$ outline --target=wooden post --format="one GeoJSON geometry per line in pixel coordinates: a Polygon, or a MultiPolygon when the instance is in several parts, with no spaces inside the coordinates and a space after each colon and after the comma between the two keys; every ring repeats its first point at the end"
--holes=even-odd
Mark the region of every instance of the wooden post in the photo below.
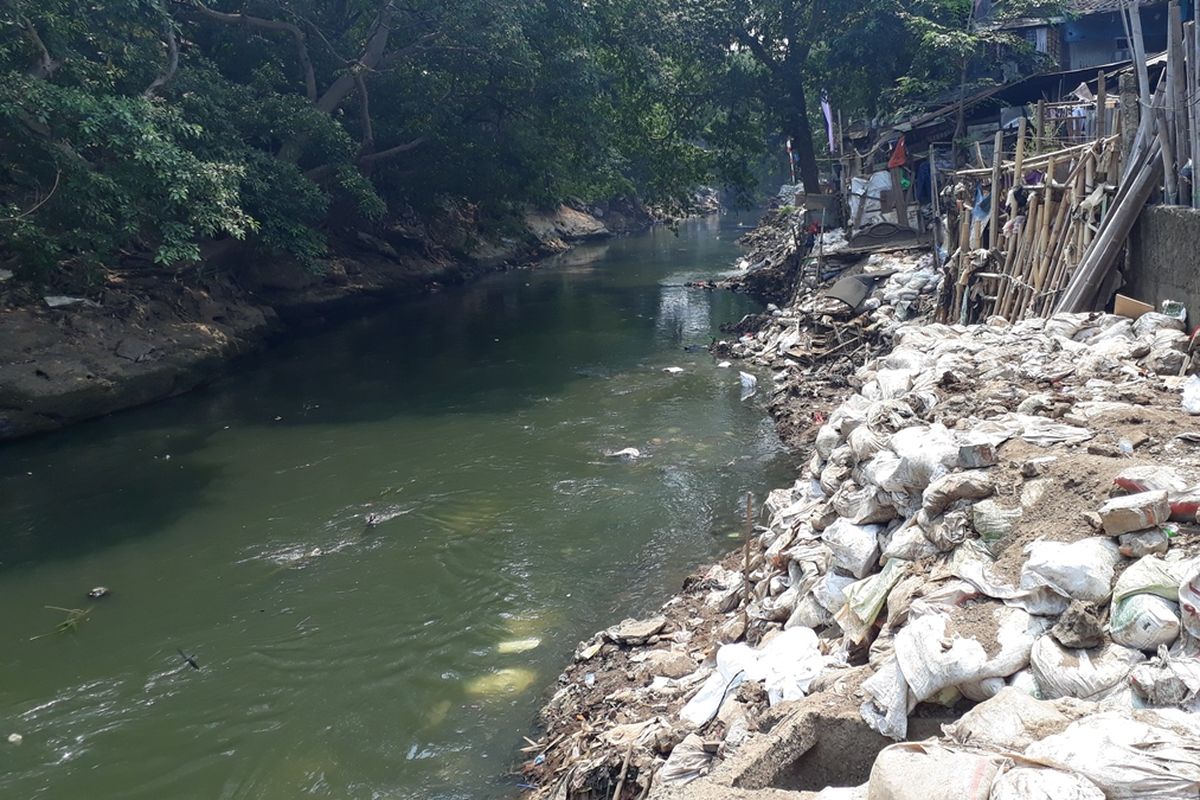
{"type": "Polygon", "coordinates": [[[1140,110],[1135,83],[1135,76],[1130,73],[1122,73],[1119,78],[1119,119],[1121,142],[1120,148],[1122,162],[1128,163],[1140,123],[1140,110]]]}
{"type": "Polygon", "coordinates": [[[751,542],[753,534],[753,502],[751,492],[746,493],[746,530],[744,546],[743,575],[743,601],[746,607],[750,604],[751,596],[750,563],[751,542]]]}
{"type": "Polygon", "coordinates": [[[933,219],[932,246],[935,267],[940,271],[941,265],[939,247],[940,217],[937,175],[937,167],[934,147],[931,143],[929,151],[929,160],[932,215],[933,219]]]}
{"type": "MultiPolygon", "coordinates": [[[[1171,140],[1177,178],[1190,153],[1190,138],[1187,121],[1188,117],[1187,76],[1184,55],[1182,19],[1179,0],[1170,0],[1168,7],[1168,68],[1171,78],[1170,82],[1171,92],[1168,96],[1172,125],[1171,140]]],[[[1177,193],[1173,202],[1179,203],[1183,200],[1181,195],[1177,193]]]]}
{"type": "Polygon", "coordinates": [[[1043,152],[1044,144],[1046,117],[1045,103],[1044,99],[1039,99],[1037,105],[1036,116],[1035,139],[1035,148],[1038,153],[1043,152]]]}
{"type": "MultiPolygon", "coordinates": [[[[1026,119],[1023,114],[1018,122],[1018,129],[1014,160],[1013,188],[1021,186],[1023,182],[1022,177],[1025,147],[1026,119]]],[[[1010,219],[1015,217],[1018,212],[1015,196],[1010,200],[1009,207],[1010,219]]]]}
{"type": "Polygon", "coordinates": [[[1000,208],[1002,192],[1001,187],[1001,173],[1000,169],[1003,152],[1003,130],[998,130],[995,135],[993,156],[989,230],[989,249],[995,250],[1000,244],[999,228],[1000,208]]]}
{"type": "Polygon", "coordinates": [[[1107,108],[1107,91],[1106,82],[1107,78],[1103,69],[1098,72],[1097,85],[1095,122],[1093,130],[1093,138],[1102,138],[1108,135],[1107,108]]]}

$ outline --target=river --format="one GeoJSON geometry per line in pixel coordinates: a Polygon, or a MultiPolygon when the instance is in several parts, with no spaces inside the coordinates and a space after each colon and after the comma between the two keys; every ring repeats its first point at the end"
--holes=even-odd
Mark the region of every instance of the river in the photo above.
{"type": "Polygon", "coordinates": [[[498,798],[515,796],[516,751],[576,643],[598,628],[657,607],[691,570],[734,545],[742,496],[788,482],[792,468],[757,397],[740,402],[737,367],[721,369],[703,349],[723,321],[734,320],[753,306],[745,297],[685,288],[685,281],[726,270],[739,253],[733,240],[752,219],[722,216],[577,249],[543,264],[390,306],[315,335],[294,338],[199,392],[0,448],[0,797],[16,799],[498,798]],[[647,457],[628,462],[603,453],[634,446],[647,457]],[[97,602],[86,596],[98,584],[112,592],[97,602]]]}

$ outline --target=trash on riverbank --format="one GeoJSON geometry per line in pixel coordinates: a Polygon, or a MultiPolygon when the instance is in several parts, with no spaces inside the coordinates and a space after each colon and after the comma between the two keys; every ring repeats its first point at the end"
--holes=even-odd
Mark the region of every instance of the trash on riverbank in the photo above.
{"type": "Polygon", "coordinates": [[[636,643],[601,636],[581,645],[543,714],[548,738],[564,741],[543,763],[525,771],[546,797],[582,799],[619,771],[628,750],[605,743],[610,731],[637,729],[630,762],[638,770],[629,791],[649,791],[680,742],[693,735],[704,744],[671,779],[719,780],[723,763],[780,723],[798,697],[820,702],[895,741],[911,735],[910,721],[934,713],[961,715],[1006,714],[1015,693],[1064,718],[1059,728],[1024,731],[1024,746],[979,744],[1006,727],[988,724],[967,738],[929,746],[899,745],[885,758],[926,779],[892,783],[899,767],[862,772],[865,797],[976,797],[997,800],[1022,796],[1130,797],[1191,790],[1199,747],[1193,747],[1200,711],[1200,454],[1180,405],[1178,373],[1156,371],[1188,343],[1109,314],[1066,314],[1011,324],[999,319],[970,326],[906,322],[933,303],[927,255],[874,256],[862,269],[895,270],[857,312],[828,305],[814,286],[757,330],[726,343],[720,352],[777,371],[770,403],[811,457],[793,486],[771,492],[749,549],[690,579],[655,619],[655,632],[636,643]],[[787,664],[804,675],[787,693],[774,689],[770,650],[801,639],[812,644],[787,664]],[[667,676],[636,668],[645,651],[683,654],[698,665],[690,674],[667,676]],[[955,783],[967,762],[992,777],[966,789],[955,783]]]}

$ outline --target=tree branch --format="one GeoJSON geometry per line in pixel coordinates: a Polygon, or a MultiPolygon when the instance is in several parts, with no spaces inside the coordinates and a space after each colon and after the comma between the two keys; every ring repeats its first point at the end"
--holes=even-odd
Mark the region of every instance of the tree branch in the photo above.
{"type": "Polygon", "coordinates": [[[766,50],[761,41],[756,38],[743,29],[739,28],[735,34],[740,42],[746,46],[760,63],[761,63],[774,75],[778,75],[781,70],[781,66],[766,50]]]}
{"type": "Polygon", "coordinates": [[[148,99],[153,98],[159,90],[166,86],[178,71],[179,59],[179,48],[173,22],[169,15],[164,15],[164,31],[166,40],[168,57],[164,71],[155,78],[143,93],[144,97],[148,99]]]}
{"type": "Polygon", "coordinates": [[[351,67],[336,78],[321,97],[315,100],[316,107],[325,113],[333,113],[353,90],[358,79],[358,73],[375,69],[383,59],[391,32],[392,11],[390,5],[385,5],[380,11],[372,27],[362,53],[351,67]]]}
{"type": "Polygon", "coordinates": [[[359,159],[358,163],[363,166],[375,164],[379,162],[413,150],[424,144],[428,139],[428,137],[422,136],[414,140],[380,151],[364,155],[359,159]]]}
{"type": "Polygon", "coordinates": [[[359,150],[360,155],[366,154],[374,150],[374,136],[369,104],[369,96],[366,83],[361,73],[356,73],[355,78],[359,99],[360,123],[362,130],[362,137],[359,150]]]}
{"type": "Polygon", "coordinates": [[[286,32],[292,36],[296,44],[297,54],[304,76],[307,98],[313,102],[317,102],[318,94],[314,68],[308,50],[305,33],[297,26],[289,22],[273,19],[251,16],[240,12],[234,13],[222,12],[209,8],[199,0],[191,0],[190,5],[206,17],[227,24],[242,24],[263,29],[286,32]]]}
{"type": "Polygon", "coordinates": [[[59,187],[62,173],[61,170],[57,170],[53,185],[47,194],[28,209],[21,213],[11,217],[5,218],[0,218],[0,222],[15,222],[25,218],[36,212],[39,208],[47,203],[53,196],[59,187]]]}
{"type": "Polygon", "coordinates": [[[39,61],[29,68],[25,74],[29,77],[39,79],[49,79],[61,64],[53,58],[41,37],[36,27],[27,17],[21,16],[21,20],[26,36],[38,51],[39,55],[39,61]]]}

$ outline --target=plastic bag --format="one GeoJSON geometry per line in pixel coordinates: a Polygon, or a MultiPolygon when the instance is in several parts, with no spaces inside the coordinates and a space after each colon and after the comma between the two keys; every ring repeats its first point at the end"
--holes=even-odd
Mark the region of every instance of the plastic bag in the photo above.
{"type": "Polygon", "coordinates": [[[1034,743],[1025,751],[1026,757],[1057,768],[1076,772],[1088,778],[1111,800],[1144,800],[1148,798],[1173,798],[1196,797],[1200,789],[1200,738],[1153,726],[1131,718],[1127,713],[1106,712],[1083,718],[1073,723],[1064,731],[1034,743]]]}
{"type": "Polygon", "coordinates": [[[1105,795],[1096,785],[1083,776],[1057,770],[1028,767],[1017,767],[1004,773],[993,784],[989,800],[1105,800],[1105,795]]]}
{"type": "Polygon", "coordinates": [[[1011,762],[1003,756],[955,750],[933,742],[910,743],[906,742],[889,746],[879,753],[871,770],[867,800],[988,800],[993,783],[999,773],[1011,762]]]}
{"type": "Polygon", "coordinates": [[[1119,688],[1134,666],[1147,658],[1142,652],[1113,643],[1107,643],[1097,650],[1071,649],[1064,648],[1050,636],[1043,636],[1035,642],[1031,651],[1030,664],[1037,681],[1041,696],[1048,699],[1071,697],[1082,699],[1101,699],[1115,688],[1119,688]]]}
{"type": "Polygon", "coordinates": [[[1025,548],[1029,558],[1021,570],[1020,587],[1027,590],[1045,586],[1065,597],[1093,602],[1097,602],[1108,597],[1112,586],[1114,567],[1120,558],[1118,547],[1110,538],[1092,537],[1068,544],[1042,540],[1031,543],[1025,548]]]}

